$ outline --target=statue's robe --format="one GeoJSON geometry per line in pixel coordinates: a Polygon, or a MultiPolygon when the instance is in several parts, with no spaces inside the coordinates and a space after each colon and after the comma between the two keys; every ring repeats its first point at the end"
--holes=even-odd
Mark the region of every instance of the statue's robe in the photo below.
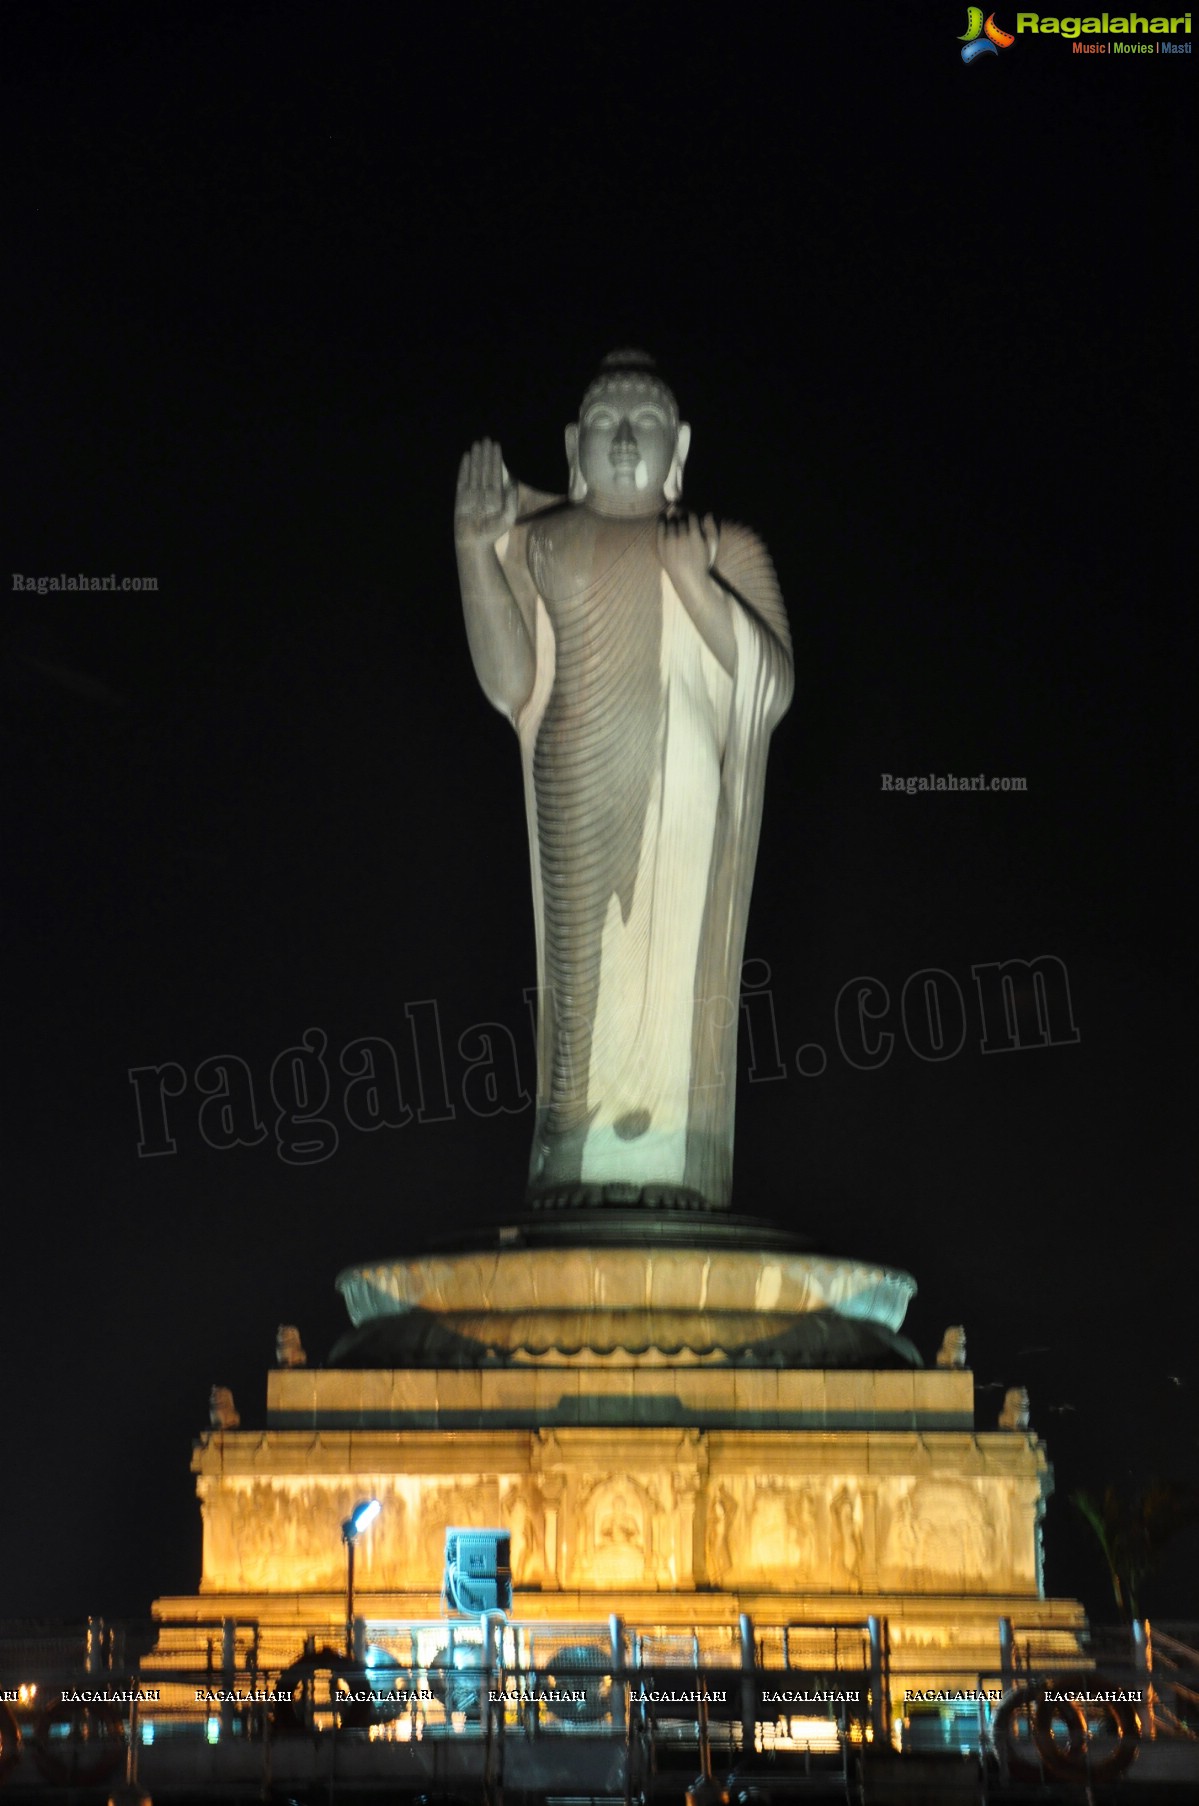
{"type": "Polygon", "coordinates": [[[769,555],[749,528],[725,524],[712,573],[730,596],[737,665],[731,677],[708,648],[661,565],[654,520],[629,526],[629,543],[606,569],[581,568],[569,551],[572,508],[522,492],[522,518],[496,549],[534,641],[536,680],[515,722],[523,754],[537,937],[538,979],[538,1103],[528,1194],[533,1205],[642,1202],[698,1208],[722,1208],[730,1203],[741,958],[759,832],[769,735],[792,698],[793,666],[786,615],[769,555]]]}

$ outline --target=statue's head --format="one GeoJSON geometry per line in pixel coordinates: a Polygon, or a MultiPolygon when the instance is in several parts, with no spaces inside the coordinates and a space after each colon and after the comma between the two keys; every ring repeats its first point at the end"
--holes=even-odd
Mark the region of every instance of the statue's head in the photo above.
{"type": "Polygon", "coordinates": [[[675,397],[657,373],[652,359],[642,352],[627,350],[608,354],[583,397],[578,421],[566,427],[566,447],[570,471],[570,498],[577,502],[588,498],[600,512],[617,515],[652,514],[681,497],[683,467],[690,444],[690,425],[680,421],[675,397]]]}

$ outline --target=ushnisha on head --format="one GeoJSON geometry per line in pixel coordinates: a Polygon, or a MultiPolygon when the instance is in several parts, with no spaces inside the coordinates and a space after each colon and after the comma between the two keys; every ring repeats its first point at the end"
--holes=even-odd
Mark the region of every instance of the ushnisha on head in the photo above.
{"type": "Polygon", "coordinates": [[[586,503],[600,513],[619,516],[656,514],[681,498],[683,468],[690,444],[691,426],[680,420],[675,396],[658,375],[653,360],[641,351],[621,350],[604,357],[598,374],[584,394],[578,422],[567,425],[565,436],[570,475],[570,500],[586,503]]]}

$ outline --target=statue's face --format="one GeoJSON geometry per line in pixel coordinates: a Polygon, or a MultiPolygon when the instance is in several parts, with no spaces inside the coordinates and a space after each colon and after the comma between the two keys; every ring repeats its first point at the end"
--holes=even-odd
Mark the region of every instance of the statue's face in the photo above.
{"type": "Polygon", "coordinates": [[[665,484],[674,459],[678,435],[676,426],[662,400],[640,385],[613,383],[592,394],[579,421],[578,464],[589,497],[598,507],[614,512],[639,512],[662,504],[665,484]]]}

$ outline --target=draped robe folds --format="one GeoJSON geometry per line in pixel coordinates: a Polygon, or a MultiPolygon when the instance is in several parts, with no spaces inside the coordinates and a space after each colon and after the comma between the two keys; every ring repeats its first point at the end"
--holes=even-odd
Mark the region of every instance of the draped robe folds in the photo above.
{"type": "Polygon", "coordinates": [[[655,520],[629,524],[628,542],[606,567],[580,573],[561,547],[574,509],[559,502],[523,516],[496,549],[535,643],[533,691],[515,721],[523,755],[537,936],[538,982],[538,1101],[528,1192],[533,1206],[634,1203],[720,1209],[730,1204],[741,957],[759,832],[769,735],[792,698],[793,666],[786,616],[769,554],[749,529],[726,523],[712,573],[729,595],[737,653],[731,677],[707,647],[659,561],[655,520]]]}

